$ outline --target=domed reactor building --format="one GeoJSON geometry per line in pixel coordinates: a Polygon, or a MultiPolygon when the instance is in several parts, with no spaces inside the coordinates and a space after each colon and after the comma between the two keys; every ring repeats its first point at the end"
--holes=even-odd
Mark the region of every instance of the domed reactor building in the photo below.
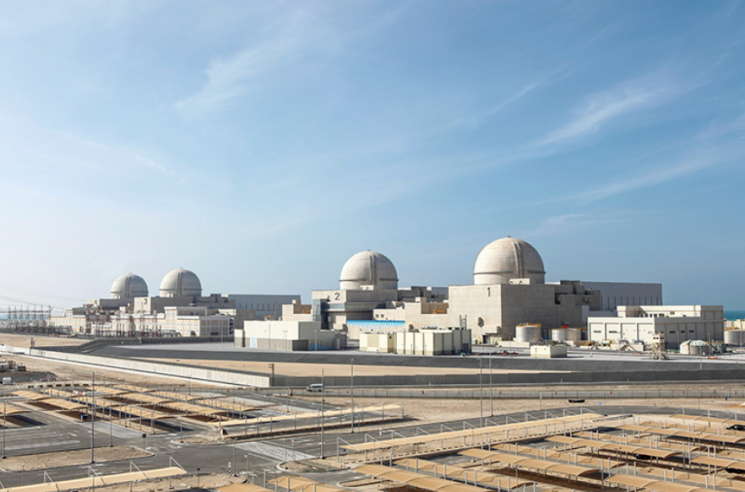
{"type": "Polygon", "coordinates": [[[552,328],[586,326],[588,315],[612,314],[618,304],[642,301],[649,306],[662,304],[661,284],[597,282],[563,281],[547,284],[543,260],[537,250],[527,242],[516,238],[505,237],[483,247],[476,257],[473,272],[473,284],[445,287],[412,287],[399,290],[397,269],[389,258],[378,252],[364,251],[351,256],[341,269],[339,289],[313,291],[311,305],[302,305],[297,301],[283,310],[283,320],[312,321],[319,322],[322,329],[341,330],[351,338],[359,338],[361,333],[376,331],[408,331],[426,328],[447,329],[461,328],[471,330],[473,339],[486,342],[493,339],[514,340],[517,325],[540,325],[543,337],[548,337],[552,328]]]}
{"type": "Polygon", "coordinates": [[[159,296],[150,296],[147,284],[141,276],[130,273],[117,277],[111,288],[110,297],[89,300],[84,306],[65,309],[64,315],[52,315],[49,319],[49,325],[73,333],[83,333],[106,337],[144,337],[179,336],[223,337],[230,336],[236,327],[242,328],[245,321],[279,318],[284,304],[290,304],[300,299],[300,295],[264,295],[218,294],[203,295],[201,282],[197,275],[190,270],[179,268],[166,274],[161,281],[159,296]]]}

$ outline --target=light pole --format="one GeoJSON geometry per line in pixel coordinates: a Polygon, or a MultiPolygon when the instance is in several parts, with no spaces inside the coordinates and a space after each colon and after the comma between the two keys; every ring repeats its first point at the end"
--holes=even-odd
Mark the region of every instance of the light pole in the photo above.
{"type": "Polygon", "coordinates": [[[324,457],[324,396],[325,392],[324,379],[324,369],[321,369],[322,376],[321,391],[322,395],[321,406],[321,454],[320,458],[323,459],[324,457]]]}
{"type": "Polygon", "coordinates": [[[351,362],[351,373],[350,384],[351,406],[351,433],[354,433],[354,387],[353,383],[354,373],[354,360],[352,357],[351,362]]]}
{"type": "Polygon", "coordinates": [[[91,464],[95,463],[94,457],[95,423],[95,415],[96,411],[95,400],[95,370],[92,374],[92,401],[91,424],[91,464]]]}
{"type": "Polygon", "coordinates": [[[489,357],[489,377],[490,399],[490,417],[493,417],[493,397],[492,376],[492,355],[490,352],[489,357]]]}
{"type": "Polygon", "coordinates": [[[246,460],[246,479],[248,480],[250,475],[249,470],[249,455],[247,454],[243,456],[246,460]]]}
{"type": "Polygon", "coordinates": [[[7,410],[6,403],[7,403],[4,399],[3,424],[3,448],[2,459],[6,459],[6,416],[7,410]]]}
{"type": "Polygon", "coordinates": [[[480,356],[479,358],[480,374],[480,426],[483,427],[483,381],[482,360],[480,356]]]}

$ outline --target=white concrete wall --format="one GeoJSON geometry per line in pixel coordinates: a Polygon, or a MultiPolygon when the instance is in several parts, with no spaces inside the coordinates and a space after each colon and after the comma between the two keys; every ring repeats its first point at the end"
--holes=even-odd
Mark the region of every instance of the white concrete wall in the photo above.
{"type": "Polygon", "coordinates": [[[588,321],[588,335],[592,341],[601,342],[605,340],[614,341],[624,339],[632,343],[639,339],[646,344],[652,344],[654,334],[662,332],[665,336],[665,340],[667,348],[677,348],[684,340],[722,340],[724,335],[724,322],[722,318],[723,311],[721,306],[619,306],[619,317],[590,317],[588,321]]]}
{"type": "Polygon", "coordinates": [[[29,355],[55,360],[87,364],[98,366],[169,376],[243,386],[270,387],[270,376],[248,374],[188,366],[166,364],[154,362],[93,356],[82,354],[75,354],[29,349],[29,355]]]}

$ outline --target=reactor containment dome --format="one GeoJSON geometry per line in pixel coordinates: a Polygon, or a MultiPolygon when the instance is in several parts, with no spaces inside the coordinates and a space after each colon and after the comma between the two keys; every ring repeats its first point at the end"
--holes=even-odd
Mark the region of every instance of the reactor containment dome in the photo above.
{"type": "Polygon", "coordinates": [[[112,285],[111,290],[111,295],[113,299],[125,299],[137,297],[148,297],[148,288],[144,279],[137,275],[130,273],[121,276],[116,279],[112,285]]]}
{"type": "Polygon", "coordinates": [[[160,285],[160,297],[179,297],[188,296],[197,297],[201,296],[202,290],[200,281],[196,274],[188,270],[181,268],[170,272],[164,277],[160,285]]]}
{"type": "Polygon", "coordinates": [[[545,274],[543,262],[539,254],[535,248],[525,241],[511,237],[507,237],[495,241],[485,246],[480,252],[476,259],[473,272],[475,285],[509,284],[511,279],[529,279],[531,283],[541,284],[545,283],[545,274]]]}
{"type": "Polygon", "coordinates": [[[398,287],[398,279],[397,272],[391,260],[381,253],[370,251],[364,251],[354,255],[348,259],[341,270],[340,281],[340,290],[396,290],[398,287]]]}

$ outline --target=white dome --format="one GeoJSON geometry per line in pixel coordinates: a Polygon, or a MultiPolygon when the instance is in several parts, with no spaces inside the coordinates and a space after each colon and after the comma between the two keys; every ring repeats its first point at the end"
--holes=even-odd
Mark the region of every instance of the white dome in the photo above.
{"type": "Polygon", "coordinates": [[[114,282],[111,288],[111,297],[114,299],[122,299],[138,297],[148,297],[148,288],[144,279],[140,276],[130,273],[118,277],[114,282]]]}
{"type": "Polygon", "coordinates": [[[523,240],[507,237],[490,243],[483,248],[476,259],[474,267],[474,285],[508,284],[510,279],[521,278],[528,278],[531,282],[541,284],[545,282],[545,274],[543,262],[539,254],[535,248],[523,240]]]}
{"type": "Polygon", "coordinates": [[[191,271],[184,269],[178,269],[170,272],[163,278],[160,287],[160,297],[167,297],[196,296],[201,296],[202,290],[199,278],[191,271]]]}
{"type": "Polygon", "coordinates": [[[347,260],[342,269],[340,277],[340,289],[347,290],[393,289],[394,290],[398,288],[398,281],[397,272],[391,260],[382,254],[370,251],[366,251],[355,254],[347,260]]]}

